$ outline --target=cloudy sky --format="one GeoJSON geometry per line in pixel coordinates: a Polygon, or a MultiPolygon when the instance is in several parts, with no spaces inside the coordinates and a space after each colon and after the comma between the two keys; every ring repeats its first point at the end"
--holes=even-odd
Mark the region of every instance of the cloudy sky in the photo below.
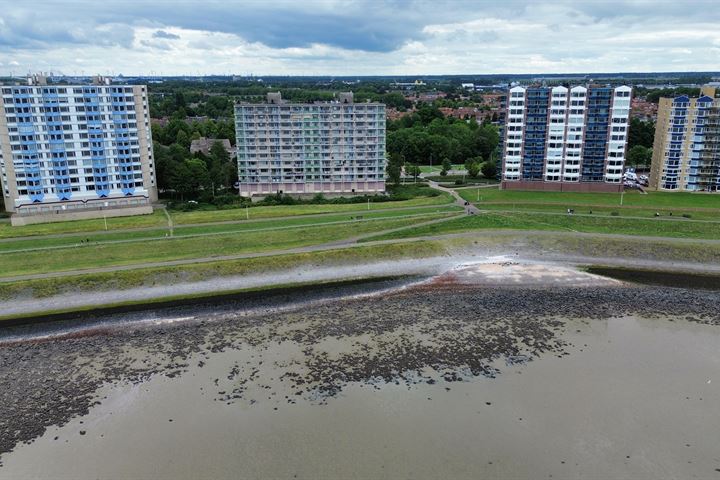
{"type": "Polygon", "coordinates": [[[679,71],[720,71],[720,9],[716,0],[494,0],[457,1],[387,0],[302,0],[280,1],[183,0],[167,1],[109,0],[66,1],[58,0],[0,0],[0,75],[45,71],[68,74],[147,74],[366,75],[679,71]]]}

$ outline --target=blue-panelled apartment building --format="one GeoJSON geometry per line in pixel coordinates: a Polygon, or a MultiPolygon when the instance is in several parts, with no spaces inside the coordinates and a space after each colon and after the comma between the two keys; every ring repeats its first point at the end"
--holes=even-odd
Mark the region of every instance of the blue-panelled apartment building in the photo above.
{"type": "Polygon", "coordinates": [[[61,220],[152,213],[151,203],[157,199],[151,134],[146,87],[137,85],[117,85],[102,77],[96,77],[91,85],[48,84],[46,77],[37,75],[29,78],[25,85],[0,85],[0,173],[5,209],[13,214],[11,218],[14,225],[61,220]]]}
{"type": "Polygon", "coordinates": [[[627,86],[614,87],[592,85],[574,87],[518,86],[510,88],[507,100],[507,114],[503,141],[502,188],[515,189],[585,191],[617,191],[621,189],[626,150],[631,96],[631,88],[627,86]]]}

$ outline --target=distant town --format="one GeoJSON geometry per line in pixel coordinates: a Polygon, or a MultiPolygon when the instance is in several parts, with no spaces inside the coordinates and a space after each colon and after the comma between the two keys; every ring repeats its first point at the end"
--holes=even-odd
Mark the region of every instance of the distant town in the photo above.
{"type": "Polygon", "coordinates": [[[720,184],[717,78],[714,74],[597,76],[485,77],[475,81],[455,77],[334,79],[330,78],[235,77],[225,78],[70,78],[39,74],[22,79],[3,79],[0,109],[0,157],[5,209],[17,223],[148,213],[158,198],[198,200],[237,195],[258,201],[268,195],[311,196],[315,195],[346,196],[383,193],[389,175],[394,181],[424,167],[440,167],[444,175],[468,165],[468,179],[476,178],[482,168],[487,180],[497,180],[502,189],[616,192],[626,188],[672,191],[718,192],[720,184]]]}

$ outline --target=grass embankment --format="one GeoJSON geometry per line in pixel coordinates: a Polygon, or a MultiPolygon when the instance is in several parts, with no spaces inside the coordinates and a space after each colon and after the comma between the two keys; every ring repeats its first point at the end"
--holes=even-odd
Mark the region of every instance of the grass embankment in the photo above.
{"type": "Polygon", "coordinates": [[[144,287],[182,282],[194,282],[216,277],[254,274],[305,267],[312,268],[327,266],[351,264],[361,264],[409,258],[424,258],[446,254],[447,248],[444,242],[418,241],[391,245],[362,245],[319,252],[311,252],[192,264],[163,267],[143,268],[128,270],[28,280],[0,284],[0,298],[5,300],[19,296],[41,298],[67,293],[75,293],[85,291],[98,291],[121,290],[137,287],[144,287]]]}
{"type": "MultiPolygon", "coordinates": [[[[481,207],[488,202],[496,202],[508,204],[556,204],[572,208],[572,206],[620,206],[621,193],[584,193],[562,192],[539,192],[510,190],[480,189],[481,202],[477,202],[478,194],[478,189],[469,188],[457,191],[466,200],[477,204],[481,207]]],[[[625,193],[623,197],[623,206],[628,207],[636,206],[651,209],[661,208],[666,209],[699,208],[720,209],[720,194],[711,194],[676,192],[650,192],[644,195],[632,190],[625,193]]]]}
{"type": "MultiPolygon", "coordinates": [[[[263,206],[217,210],[202,210],[185,212],[169,211],[175,225],[196,224],[232,221],[242,221],[248,218],[252,220],[256,219],[318,214],[356,212],[368,211],[367,204],[363,203],[329,204],[316,204],[263,206]]],[[[103,218],[95,219],[42,224],[14,227],[8,223],[0,222],[0,239],[19,237],[68,234],[105,233],[105,223],[103,218]]],[[[420,188],[404,188],[413,199],[370,203],[369,211],[449,204],[453,199],[447,194],[420,188]]],[[[163,229],[168,226],[167,218],[162,210],[157,210],[151,215],[107,218],[108,231],[147,228],[163,229]]]]}
{"type": "Polygon", "coordinates": [[[720,221],[720,209],[702,208],[649,208],[630,206],[617,207],[572,205],[568,207],[555,204],[515,204],[493,203],[474,203],[481,210],[509,213],[528,213],[567,214],[567,208],[573,208],[576,215],[586,215],[603,216],[656,218],[656,214],[667,220],[678,220],[682,221],[691,220],[720,221]]]}
{"type": "MultiPolygon", "coordinates": [[[[0,223],[0,239],[27,236],[35,236],[87,232],[105,232],[105,224],[103,218],[98,219],[70,221],[64,222],[39,224],[23,226],[12,226],[8,223],[0,223]]],[[[161,210],[156,210],[152,215],[141,215],[125,217],[119,217],[107,218],[107,222],[108,230],[130,229],[145,228],[162,227],[167,225],[167,219],[161,210]]]]}
{"type": "Polygon", "coordinates": [[[92,244],[79,247],[62,248],[50,251],[40,250],[2,254],[0,277],[6,277],[30,274],[43,274],[62,271],[141,264],[147,263],[265,252],[275,250],[301,247],[348,239],[359,235],[391,229],[404,227],[456,214],[452,212],[435,214],[419,217],[380,219],[372,221],[362,221],[340,224],[299,227],[282,230],[246,232],[186,238],[180,237],[148,243],[142,240],[120,244],[92,244]]]}
{"type": "Polygon", "coordinates": [[[706,244],[668,239],[644,239],[570,235],[554,232],[535,234],[516,232],[495,232],[491,235],[437,240],[409,240],[398,244],[360,245],[332,250],[172,266],[148,268],[20,281],[0,284],[0,301],[15,298],[41,298],[64,294],[76,294],[82,292],[107,291],[199,281],[217,277],[245,275],[272,272],[285,272],[292,268],[315,268],[327,266],[354,265],[395,260],[428,258],[459,253],[463,255],[476,254],[481,256],[514,253],[548,256],[578,256],[599,259],[608,258],[626,260],[628,265],[637,260],[689,262],[699,265],[720,263],[720,244],[706,244]]]}
{"type": "Polygon", "coordinates": [[[569,215],[555,215],[535,213],[483,213],[479,215],[464,216],[438,224],[417,227],[365,239],[365,241],[384,240],[439,235],[485,229],[543,230],[611,234],[617,234],[700,239],[720,239],[720,224],[707,222],[667,221],[652,219],[628,219],[620,217],[612,217],[569,215]]]}
{"type": "Polygon", "coordinates": [[[347,212],[359,212],[425,206],[441,205],[449,203],[453,200],[448,194],[444,193],[436,196],[425,196],[402,201],[370,203],[369,211],[366,204],[359,203],[345,204],[293,205],[263,206],[258,207],[209,211],[171,212],[174,223],[178,225],[228,221],[240,221],[248,218],[253,219],[306,215],[347,212]]]}
{"type": "MultiPolygon", "coordinates": [[[[264,230],[270,234],[275,230],[314,225],[374,221],[379,219],[416,217],[441,212],[463,211],[460,207],[448,204],[444,205],[420,207],[400,210],[392,209],[351,212],[340,214],[325,214],[321,216],[301,216],[278,219],[247,220],[230,223],[187,225],[176,226],[173,230],[173,237],[201,236],[264,230]]],[[[167,241],[170,231],[168,227],[158,229],[79,234],[60,236],[30,237],[16,240],[6,239],[0,242],[0,253],[20,250],[43,249],[63,247],[86,247],[85,243],[96,244],[125,242],[141,240],[152,241],[167,241]]]]}

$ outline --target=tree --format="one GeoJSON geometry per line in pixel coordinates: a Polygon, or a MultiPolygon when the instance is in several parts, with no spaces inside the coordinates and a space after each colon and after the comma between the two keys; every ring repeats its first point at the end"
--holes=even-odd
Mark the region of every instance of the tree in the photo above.
{"type": "Polygon", "coordinates": [[[227,166],[232,163],[229,155],[222,143],[219,141],[215,141],[211,147],[206,161],[209,173],[209,178],[214,188],[227,187],[231,185],[230,180],[231,182],[230,170],[227,166]]]}
{"type": "Polygon", "coordinates": [[[632,149],[635,145],[640,145],[647,148],[652,148],[653,146],[655,130],[655,124],[651,121],[643,121],[633,117],[630,121],[628,136],[628,148],[632,149]]]}
{"type": "Polygon", "coordinates": [[[425,104],[418,109],[417,113],[423,125],[427,125],[431,123],[436,118],[442,119],[444,116],[438,108],[434,106],[425,104]]]}
{"type": "Polygon", "coordinates": [[[405,166],[405,173],[410,176],[414,177],[414,181],[417,181],[417,179],[421,172],[420,168],[418,165],[410,163],[406,163],[405,166]]]}
{"type": "Polygon", "coordinates": [[[189,149],[190,147],[190,138],[188,134],[183,130],[179,130],[176,137],[175,142],[176,143],[181,146],[185,149],[189,149]]]}
{"type": "Polygon", "coordinates": [[[487,160],[491,160],[492,153],[496,150],[499,140],[499,134],[496,126],[489,124],[484,124],[476,129],[474,132],[474,142],[475,152],[483,158],[487,160]]]}
{"type": "Polygon", "coordinates": [[[389,181],[396,185],[400,183],[403,165],[404,165],[404,157],[399,153],[390,153],[388,159],[386,167],[386,171],[387,175],[389,181]]]}
{"type": "Polygon", "coordinates": [[[482,158],[478,157],[473,157],[467,159],[465,163],[466,172],[467,170],[469,176],[473,178],[477,178],[480,172],[482,160],[482,158]]]}
{"type": "Polygon", "coordinates": [[[481,166],[481,171],[484,177],[490,179],[494,179],[497,174],[497,167],[494,161],[485,161],[481,166]]]}
{"type": "Polygon", "coordinates": [[[442,161],[442,169],[440,173],[441,176],[447,176],[448,172],[452,169],[452,165],[449,159],[450,158],[445,157],[442,161]]]}
{"type": "Polygon", "coordinates": [[[205,162],[199,159],[191,158],[175,166],[171,179],[172,187],[175,191],[181,194],[181,198],[184,199],[185,195],[196,196],[202,189],[206,189],[209,185],[208,171],[205,162]]]}
{"type": "Polygon", "coordinates": [[[647,148],[641,145],[635,145],[634,147],[630,148],[627,155],[627,159],[626,163],[628,166],[639,167],[637,166],[645,167],[649,166],[652,160],[652,148],[647,148]]]}

